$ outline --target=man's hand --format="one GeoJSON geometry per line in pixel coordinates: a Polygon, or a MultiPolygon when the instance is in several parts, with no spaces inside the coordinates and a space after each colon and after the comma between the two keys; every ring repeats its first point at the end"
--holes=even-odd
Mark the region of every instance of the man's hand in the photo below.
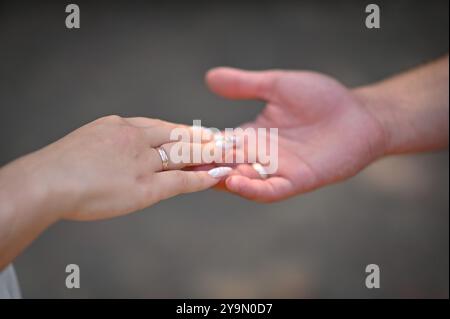
{"type": "Polygon", "coordinates": [[[247,198],[264,202],[279,200],[295,194],[302,193],[349,177],[355,174],[375,159],[384,154],[386,142],[383,127],[361,101],[347,88],[335,80],[327,76],[311,72],[268,71],[252,72],[226,68],[216,68],[207,73],[207,82],[212,91],[224,97],[235,99],[260,99],[267,102],[265,109],[253,122],[247,123],[243,127],[253,127],[278,128],[279,151],[278,172],[266,180],[258,179],[250,165],[239,165],[234,175],[226,178],[226,186],[229,190],[247,198]]]}
{"type": "Polygon", "coordinates": [[[251,72],[228,68],[217,68],[207,72],[206,81],[212,91],[222,96],[233,99],[260,99],[268,103],[256,120],[242,126],[251,127],[278,128],[279,150],[278,172],[264,181],[250,165],[239,165],[232,175],[226,179],[225,185],[229,190],[247,198],[260,201],[275,201],[351,177],[373,161],[383,155],[436,150],[448,147],[449,133],[449,55],[440,59],[378,83],[351,90],[328,76],[312,72],[271,71],[251,72]]]}

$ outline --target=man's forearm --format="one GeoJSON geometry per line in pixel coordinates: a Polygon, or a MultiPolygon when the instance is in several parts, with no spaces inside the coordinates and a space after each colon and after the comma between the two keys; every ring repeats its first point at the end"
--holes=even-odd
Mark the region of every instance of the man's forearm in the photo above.
{"type": "Polygon", "coordinates": [[[379,83],[359,88],[354,91],[371,113],[377,118],[384,130],[386,145],[386,154],[391,154],[437,150],[448,146],[449,130],[449,58],[447,56],[436,61],[388,79],[379,83]]]}

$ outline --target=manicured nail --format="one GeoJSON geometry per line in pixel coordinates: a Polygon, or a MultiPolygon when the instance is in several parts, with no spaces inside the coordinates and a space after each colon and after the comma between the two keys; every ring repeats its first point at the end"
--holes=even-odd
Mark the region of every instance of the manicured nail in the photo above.
{"type": "Polygon", "coordinates": [[[232,170],[232,168],[230,167],[217,167],[208,171],[208,174],[213,177],[216,178],[220,178],[228,175],[232,170]]]}
{"type": "Polygon", "coordinates": [[[252,166],[255,171],[259,174],[262,179],[266,179],[268,176],[267,172],[263,166],[259,163],[253,163],[252,166]]]}

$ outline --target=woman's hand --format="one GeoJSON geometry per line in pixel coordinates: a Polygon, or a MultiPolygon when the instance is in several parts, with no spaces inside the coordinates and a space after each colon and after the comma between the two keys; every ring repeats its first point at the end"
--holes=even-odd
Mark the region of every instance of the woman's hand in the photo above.
{"type": "MultiPolygon", "coordinates": [[[[205,171],[180,171],[191,163],[174,163],[169,159],[168,169],[163,171],[162,160],[156,148],[161,146],[169,156],[171,149],[177,142],[169,140],[172,130],[182,126],[159,120],[146,118],[122,118],[118,116],[109,116],[99,119],[76,130],[65,137],[35,154],[42,165],[37,170],[41,172],[40,182],[44,184],[46,189],[59,194],[55,199],[58,203],[60,216],[67,219],[86,220],[109,218],[144,208],[164,199],[183,193],[195,192],[209,188],[220,180],[213,177],[205,171]]],[[[187,126],[183,128],[192,131],[187,126]]]]}
{"type": "Polygon", "coordinates": [[[17,160],[0,169],[0,269],[12,260],[21,249],[52,223],[60,219],[89,220],[108,218],[125,214],[151,205],[159,201],[179,194],[203,190],[213,186],[232,169],[221,168],[210,171],[187,171],[181,170],[193,163],[175,163],[170,156],[172,148],[183,142],[186,150],[201,149],[212,143],[192,142],[192,128],[148,118],[122,118],[118,116],[107,116],[85,125],[52,144],[44,148],[17,160]],[[189,141],[171,141],[171,131],[176,128],[184,128],[188,133],[189,141]],[[163,161],[157,147],[162,148],[169,157],[168,166],[163,171],[163,161]]]}

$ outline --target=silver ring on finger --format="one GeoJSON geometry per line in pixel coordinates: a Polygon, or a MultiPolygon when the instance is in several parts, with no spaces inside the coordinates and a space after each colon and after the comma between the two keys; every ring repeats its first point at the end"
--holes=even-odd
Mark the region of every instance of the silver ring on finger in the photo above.
{"type": "Polygon", "coordinates": [[[162,170],[164,171],[168,169],[169,165],[169,157],[166,151],[161,147],[157,147],[156,149],[161,159],[162,165],[162,170]]]}

